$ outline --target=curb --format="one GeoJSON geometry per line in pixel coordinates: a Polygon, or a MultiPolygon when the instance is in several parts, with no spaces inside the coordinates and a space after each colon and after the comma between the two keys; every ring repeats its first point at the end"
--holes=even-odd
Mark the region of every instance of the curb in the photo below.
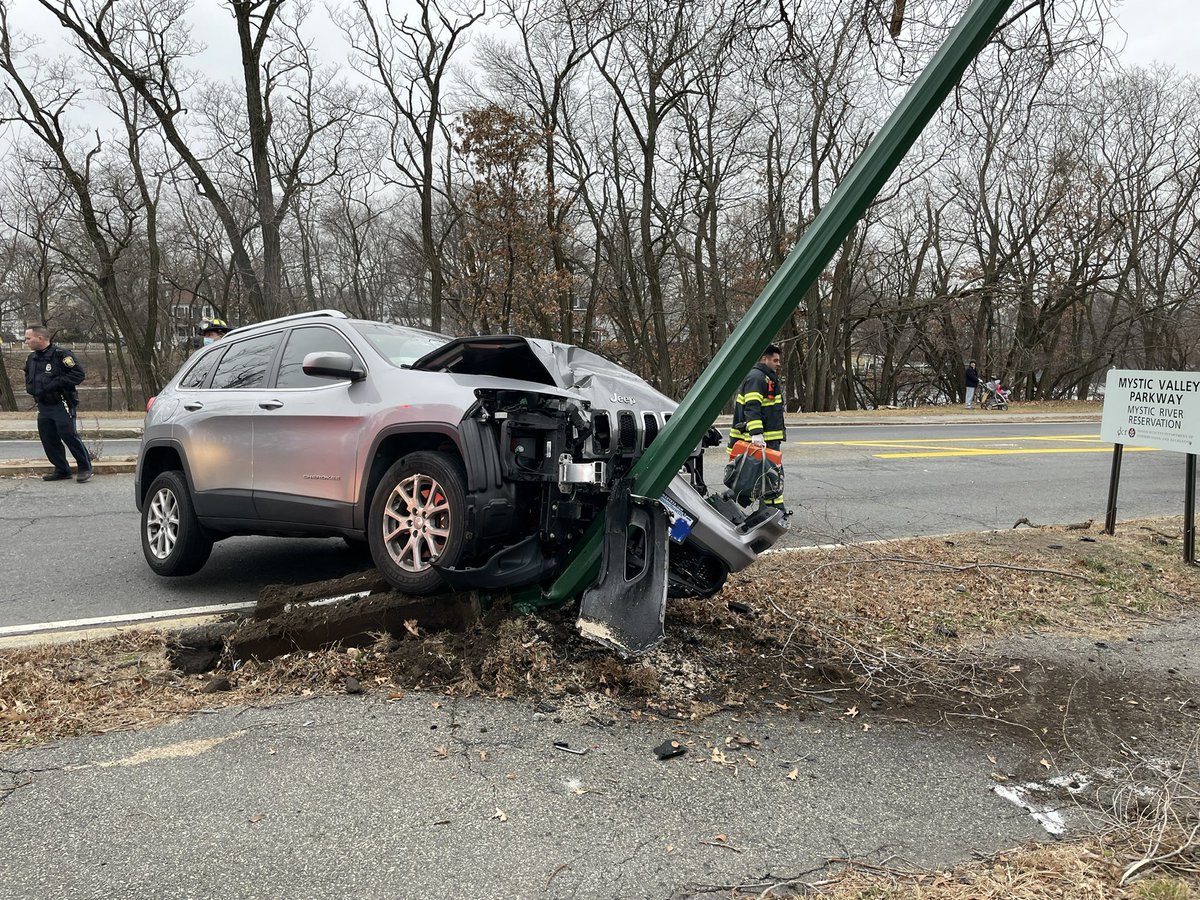
{"type": "MultiPolygon", "coordinates": [[[[51,473],[52,468],[48,462],[35,460],[9,460],[0,462],[0,477],[40,476],[51,473]]],[[[101,459],[93,462],[93,471],[96,476],[111,474],[122,474],[131,473],[136,470],[136,460],[133,456],[114,459],[101,459]]]]}

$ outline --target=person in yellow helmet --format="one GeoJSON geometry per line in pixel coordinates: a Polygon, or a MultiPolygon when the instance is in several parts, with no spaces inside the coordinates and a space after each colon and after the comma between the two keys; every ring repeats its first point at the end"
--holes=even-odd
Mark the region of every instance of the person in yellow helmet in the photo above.
{"type": "Polygon", "coordinates": [[[227,323],[222,319],[213,317],[202,320],[199,325],[199,330],[201,334],[204,346],[210,344],[220,339],[231,330],[227,323]]]}

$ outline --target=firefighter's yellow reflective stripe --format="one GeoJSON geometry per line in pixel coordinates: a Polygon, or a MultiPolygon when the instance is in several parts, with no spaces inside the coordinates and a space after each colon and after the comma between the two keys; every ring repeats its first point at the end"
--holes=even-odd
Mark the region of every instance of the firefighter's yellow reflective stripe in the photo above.
{"type": "Polygon", "coordinates": [[[736,402],[744,404],[752,401],[763,402],[764,398],[762,394],[758,392],[749,392],[745,394],[739,394],[736,402]]]}
{"type": "Polygon", "coordinates": [[[764,439],[768,441],[784,441],[785,436],[783,431],[765,431],[763,434],[764,439]]]}
{"type": "Polygon", "coordinates": [[[756,419],[754,420],[748,420],[745,424],[744,430],[751,433],[758,431],[762,431],[763,427],[762,419],[756,419]]]}
{"type": "Polygon", "coordinates": [[[770,407],[781,404],[783,401],[781,396],[777,396],[774,400],[767,400],[765,399],[761,401],[761,405],[765,407],[770,407]]]}

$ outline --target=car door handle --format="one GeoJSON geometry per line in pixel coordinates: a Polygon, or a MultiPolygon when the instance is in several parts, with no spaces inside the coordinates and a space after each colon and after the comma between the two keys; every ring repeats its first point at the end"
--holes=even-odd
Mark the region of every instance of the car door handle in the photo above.
{"type": "Polygon", "coordinates": [[[259,403],[259,407],[266,410],[272,410],[280,408],[284,405],[281,401],[275,400],[270,400],[259,403]]]}
{"type": "Polygon", "coordinates": [[[203,408],[203,403],[196,401],[192,401],[183,404],[184,409],[190,411],[195,411],[199,410],[203,408]]]}

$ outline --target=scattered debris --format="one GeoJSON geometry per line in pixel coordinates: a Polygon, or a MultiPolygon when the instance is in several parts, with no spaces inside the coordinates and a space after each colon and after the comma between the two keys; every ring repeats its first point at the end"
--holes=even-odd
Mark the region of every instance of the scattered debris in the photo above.
{"type": "Polygon", "coordinates": [[[571,748],[568,743],[563,741],[556,741],[552,743],[554,748],[567,753],[578,755],[586,755],[588,751],[588,748],[571,748]]]}
{"type": "Polygon", "coordinates": [[[748,604],[733,600],[726,602],[729,610],[747,618],[756,618],[758,614],[757,610],[748,604]]]}
{"type": "Polygon", "coordinates": [[[687,751],[687,747],[678,741],[672,740],[668,740],[654,748],[653,752],[661,760],[665,760],[684,755],[687,751]]]}
{"type": "Polygon", "coordinates": [[[353,676],[347,676],[344,680],[344,687],[347,694],[355,695],[363,693],[363,688],[359,680],[353,676]]]}

